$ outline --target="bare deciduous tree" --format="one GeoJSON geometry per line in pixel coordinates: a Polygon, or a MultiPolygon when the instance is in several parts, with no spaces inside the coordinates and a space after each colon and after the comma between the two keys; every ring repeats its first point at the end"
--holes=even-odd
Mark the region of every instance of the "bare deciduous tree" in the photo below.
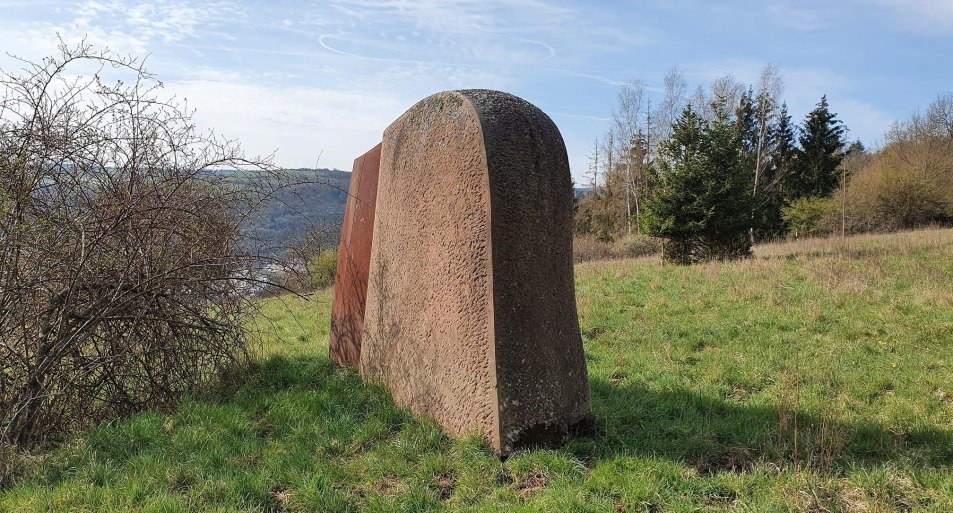
{"type": "Polygon", "coordinates": [[[634,82],[623,87],[618,94],[618,105],[612,116],[613,120],[613,130],[617,136],[619,143],[621,165],[624,166],[626,215],[625,224],[627,234],[631,235],[632,210],[634,201],[635,215],[637,227],[639,223],[641,202],[639,196],[638,186],[642,172],[643,163],[639,157],[636,149],[640,143],[639,139],[640,135],[644,137],[643,115],[647,112],[645,102],[645,88],[643,82],[634,82]]]}
{"type": "Polygon", "coordinates": [[[755,164],[752,195],[757,198],[758,194],[759,181],[763,173],[764,168],[769,164],[767,154],[768,146],[771,136],[771,129],[780,104],[780,99],[783,92],[783,80],[779,70],[776,66],[768,64],[764,67],[760,75],[757,94],[755,102],[757,126],[755,164]]]}
{"type": "Polygon", "coordinates": [[[658,147],[670,136],[672,127],[684,107],[686,100],[687,83],[678,68],[674,67],[664,77],[664,97],[658,108],[653,115],[654,121],[649,127],[652,132],[652,139],[653,143],[650,147],[651,156],[653,161],[658,152],[658,147]]]}
{"type": "Polygon", "coordinates": [[[588,163],[588,173],[589,185],[591,192],[595,191],[599,185],[600,159],[602,153],[601,144],[598,138],[594,141],[592,151],[587,155],[588,163]]]}
{"type": "Polygon", "coordinates": [[[72,46],[60,42],[60,55],[35,63],[22,61],[22,69],[0,75],[0,298],[0,443],[27,445],[56,440],[74,428],[149,408],[169,408],[180,395],[198,390],[224,368],[246,359],[249,337],[242,328],[261,259],[244,248],[241,226],[248,213],[274,190],[263,177],[274,171],[266,159],[246,158],[234,141],[198,132],[187,109],[163,93],[160,84],[138,59],[98,51],[85,42],[72,46]]]}

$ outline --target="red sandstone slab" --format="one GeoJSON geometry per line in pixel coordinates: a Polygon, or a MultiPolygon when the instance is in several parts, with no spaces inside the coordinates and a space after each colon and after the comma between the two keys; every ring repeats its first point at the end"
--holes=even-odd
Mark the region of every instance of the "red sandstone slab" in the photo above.
{"type": "Polygon", "coordinates": [[[379,144],[354,161],[342,231],[334,290],[332,309],[330,343],[330,358],[341,366],[357,366],[360,360],[361,339],[367,290],[370,255],[372,244],[381,149],[379,144]]]}
{"type": "Polygon", "coordinates": [[[494,451],[504,455],[525,445],[562,442],[575,429],[589,425],[592,416],[586,365],[576,309],[572,257],[573,192],[566,149],[558,129],[548,116],[522,99],[496,91],[466,90],[440,93],[422,100],[386,129],[381,149],[376,211],[360,360],[361,373],[366,379],[388,385],[396,404],[435,419],[451,437],[480,433],[494,451]]]}

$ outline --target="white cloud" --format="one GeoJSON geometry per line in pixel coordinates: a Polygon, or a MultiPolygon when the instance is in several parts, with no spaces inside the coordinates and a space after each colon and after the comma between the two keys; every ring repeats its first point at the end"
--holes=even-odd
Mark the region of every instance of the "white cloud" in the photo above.
{"type": "MultiPolygon", "coordinates": [[[[641,1],[624,6],[574,5],[556,0],[331,0],[313,3],[265,3],[194,0],[87,0],[80,3],[56,2],[36,10],[20,0],[0,2],[11,14],[0,20],[0,31],[11,34],[4,49],[34,59],[55,53],[56,31],[72,43],[86,34],[88,41],[123,54],[152,55],[151,67],[177,96],[188,96],[202,126],[212,125],[263,154],[280,147],[278,163],[293,166],[311,165],[323,148],[322,165],[344,167],[378,140],[384,127],[421,97],[443,89],[483,87],[514,91],[550,105],[563,130],[575,164],[580,163],[611,108],[616,89],[626,79],[642,79],[659,86],[666,67],[679,63],[693,87],[729,72],[744,82],[755,83],[763,64],[713,39],[710,47],[700,48],[688,28],[743,16],[736,1],[719,7],[696,0],[652,5],[641,1]]],[[[778,0],[759,9],[745,8],[766,29],[820,30],[847,17],[879,28],[936,32],[953,30],[953,0],[876,0],[867,3],[778,0]],[[878,22],[888,12],[892,26],[878,22]]],[[[825,92],[854,135],[868,141],[878,137],[891,119],[874,107],[862,84],[854,84],[843,75],[815,68],[782,67],[790,110],[799,119],[825,92]]],[[[763,48],[793,63],[805,62],[788,56],[789,48],[763,48]]]]}
{"type": "Polygon", "coordinates": [[[814,31],[834,29],[847,17],[853,18],[873,12],[886,15],[886,29],[899,27],[918,32],[934,35],[953,32],[953,0],[854,0],[850,2],[831,2],[823,3],[784,1],[769,6],[767,9],[773,20],[782,26],[805,31],[814,31]]]}
{"type": "Polygon", "coordinates": [[[934,34],[940,34],[953,32],[953,0],[874,0],[874,3],[887,9],[905,26],[914,30],[934,34]]]}
{"type": "Polygon", "coordinates": [[[412,105],[407,100],[395,95],[383,95],[376,91],[346,90],[292,86],[285,87],[261,85],[247,77],[225,76],[219,79],[209,78],[169,83],[166,88],[177,96],[188,100],[189,107],[196,109],[196,120],[201,128],[213,128],[226,137],[240,137],[248,154],[269,154],[277,149],[276,162],[290,167],[313,166],[321,155],[320,166],[337,166],[349,162],[380,142],[384,128],[412,105]]]}
{"type": "Polygon", "coordinates": [[[230,3],[216,2],[199,4],[180,0],[161,0],[154,2],[119,0],[88,0],[77,5],[73,11],[73,18],[66,24],[65,33],[73,37],[79,37],[85,34],[91,42],[128,52],[144,53],[152,50],[157,42],[176,43],[197,35],[200,30],[207,30],[223,20],[236,20],[242,17],[242,8],[230,3]]]}
{"type": "Polygon", "coordinates": [[[547,44],[536,40],[493,34],[447,32],[414,36],[387,32],[372,34],[339,32],[321,35],[317,40],[321,47],[336,54],[357,58],[382,61],[432,65],[483,66],[501,67],[534,65],[556,56],[556,50],[547,44]]]}

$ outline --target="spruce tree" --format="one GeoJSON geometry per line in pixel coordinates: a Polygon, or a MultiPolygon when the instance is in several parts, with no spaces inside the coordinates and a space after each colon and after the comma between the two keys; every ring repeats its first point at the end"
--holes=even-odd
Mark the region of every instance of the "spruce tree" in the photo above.
{"type": "Polygon", "coordinates": [[[658,163],[658,184],[647,205],[646,228],[650,234],[667,239],[664,254],[666,260],[682,264],[700,260],[736,258],[751,254],[748,233],[751,223],[750,172],[742,165],[741,140],[737,127],[724,102],[714,104],[715,119],[710,123],[703,120],[690,106],[685,108],[673,127],[671,136],[661,147],[658,163]]]}
{"type": "Polygon", "coordinates": [[[715,118],[704,133],[703,146],[707,176],[707,194],[701,199],[709,205],[706,229],[702,237],[703,244],[699,255],[700,259],[731,259],[750,256],[751,249],[750,231],[752,227],[752,213],[754,206],[752,191],[753,176],[746,160],[742,136],[736,131],[737,120],[733,119],[725,103],[716,103],[713,107],[715,118]]]}
{"type": "Polygon", "coordinates": [[[838,186],[840,179],[838,168],[844,157],[845,142],[843,138],[846,130],[841,121],[836,118],[836,114],[830,112],[825,94],[815,109],[808,114],[801,129],[800,142],[795,168],[796,172],[792,174],[786,188],[788,202],[805,197],[823,197],[828,195],[838,186]]]}
{"type": "Polygon", "coordinates": [[[741,148],[741,157],[745,166],[753,171],[756,165],[757,153],[758,123],[755,102],[753,95],[753,91],[749,88],[740,98],[735,117],[735,125],[739,137],[741,148]]]}
{"type": "Polygon", "coordinates": [[[785,206],[785,184],[793,170],[797,147],[793,125],[786,104],[782,103],[776,116],[776,121],[770,128],[766,162],[763,167],[756,209],[758,216],[755,221],[759,238],[765,239],[780,236],[786,231],[781,209],[785,206]]]}
{"type": "Polygon", "coordinates": [[[647,203],[646,229],[649,234],[667,239],[664,249],[664,260],[685,264],[690,263],[700,235],[704,229],[705,212],[698,200],[703,184],[701,170],[703,165],[701,151],[705,122],[690,106],[686,106],[681,115],[673,125],[670,136],[661,146],[657,173],[659,184],[647,203]]]}
{"type": "Polygon", "coordinates": [[[783,103],[779,112],[777,125],[773,131],[772,152],[773,176],[769,183],[777,183],[777,189],[784,195],[783,189],[789,175],[793,172],[794,162],[797,152],[794,129],[791,117],[788,111],[786,103],[783,103]]]}

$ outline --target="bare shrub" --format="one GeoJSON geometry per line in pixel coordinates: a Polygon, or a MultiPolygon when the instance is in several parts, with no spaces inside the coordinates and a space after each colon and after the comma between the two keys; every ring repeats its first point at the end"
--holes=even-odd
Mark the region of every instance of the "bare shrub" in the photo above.
{"type": "Polygon", "coordinates": [[[10,484],[13,475],[21,474],[20,466],[21,460],[14,447],[9,445],[0,444],[0,489],[10,484]]]}
{"type": "MultiPolygon", "coordinates": [[[[855,233],[873,231],[893,231],[935,225],[949,224],[953,219],[953,152],[950,156],[950,168],[946,171],[929,170],[909,165],[903,157],[903,153],[916,150],[906,148],[910,143],[897,143],[886,148],[873,158],[868,166],[850,180],[847,191],[846,231],[855,233]]],[[[840,214],[832,209],[830,218],[840,214]]],[[[922,147],[918,151],[929,151],[922,147]]]]}
{"type": "Polygon", "coordinates": [[[824,221],[827,226],[841,228],[841,222],[845,232],[892,231],[953,223],[953,94],[945,94],[935,99],[923,113],[914,113],[908,120],[894,125],[886,135],[887,145],[865,162],[834,197],[842,198],[845,205],[843,214],[840,205],[830,210],[824,221]]]}
{"type": "Polygon", "coordinates": [[[85,43],[70,47],[61,42],[59,56],[34,63],[23,61],[22,70],[0,73],[3,94],[0,112],[0,363],[0,444],[32,445],[58,440],[73,429],[142,410],[170,407],[181,395],[199,390],[223,369],[247,359],[249,337],[242,327],[249,304],[247,291],[258,281],[254,270],[263,266],[261,257],[243,248],[242,220],[275,189],[264,177],[271,171],[267,159],[246,159],[235,142],[197,131],[185,107],[161,94],[161,84],[134,58],[97,51],[85,43]]]}
{"type": "Polygon", "coordinates": [[[590,261],[646,257],[659,254],[662,249],[662,239],[641,235],[624,236],[612,242],[603,241],[593,236],[587,235],[578,235],[574,238],[573,247],[574,263],[590,261]]]}

